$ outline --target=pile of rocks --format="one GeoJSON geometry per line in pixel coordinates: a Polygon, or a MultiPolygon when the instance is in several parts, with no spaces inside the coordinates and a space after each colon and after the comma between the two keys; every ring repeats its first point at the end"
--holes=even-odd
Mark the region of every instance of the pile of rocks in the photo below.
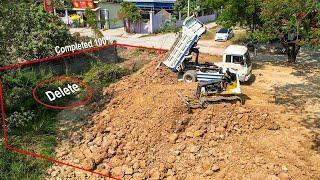
{"type": "MultiPolygon", "coordinates": [[[[176,93],[178,91],[185,93],[189,93],[194,90],[196,84],[177,83],[176,75],[165,68],[155,69],[159,62],[153,61],[138,72],[104,89],[104,96],[110,98],[106,102],[102,111],[93,114],[88,125],[80,130],[84,137],[76,141],[74,147],[62,158],[71,163],[115,177],[124,179],[209,179],[214,177],[222,168],[221,164],[228,158],[228,154],[218,145],[231,137],[241,136],[256,131],[275,130],[280,127],[273,121],[273,117],[266,112],[245,107],[235,104],[222,103],[211,105],[206,109],[194,110],[193,114],[188,114],[187,110],[176,93]]],[[[98,177],[73,171],[64,171],[60,169],[51,171],[52,177],[98,179],[98,177]]]]}

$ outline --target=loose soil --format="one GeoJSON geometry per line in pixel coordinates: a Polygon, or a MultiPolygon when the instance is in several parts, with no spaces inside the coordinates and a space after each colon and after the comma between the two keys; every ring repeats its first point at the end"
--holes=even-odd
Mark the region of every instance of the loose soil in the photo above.
{"type": "MultiPolygon", "coordinates": [[[[104,98],[97,104],[101,105],[92,114],[79,119],[83,119],[87,122],[80,128],[71,132],[80,136],[68,136],[72,146],[65,146],[61,145],[57,147],[57,158],[80,166],[123,179],[263,179],[319,179],[320,175],[319,120],[320,105],[319,88],[319,62],[308,63],[317,58],[306,52],[305,56],[301,53],[298,65],[288,66],[282,61],[286,57],[280,57],[276,61],[274,56],[262,55],[254,61],[255,65],[253,72],[254,76],[251,82],[242,85],[242,91],[247,102],[242,106],[236,103],[221,103],[209,105],[207,109],[195,109],[190,115],[176,92],[190,96],[195,89],[197,84],[187,84],[177,81],[177,76],[165,67],[161,67],[156,70],[157,65],[164,59],[165,54],[159,55],[137,72],[103,89],[104,98]]],[[[104,178],[67,167],[57,165],[50,168],[48,179],[102,179],[104,178]]],[[[216,62],[219,57],[201,55],[201,61],[206,58],[216,62]]]]}

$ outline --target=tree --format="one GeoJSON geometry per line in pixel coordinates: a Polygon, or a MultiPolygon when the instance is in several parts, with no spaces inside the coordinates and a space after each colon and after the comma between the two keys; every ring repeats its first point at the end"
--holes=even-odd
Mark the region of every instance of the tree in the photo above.
{"type": "Polygon", "coordinates": [[[274,36],[279,38],[282,44],[286,50],[288,57],[288,62],[292,63],[296,63],[296,58],[302,45],[311,45],[316,46],[320,44],[319,41],[320,41],[319,37],[320,25],[319,5],[313,0],[284,0],[280,1],[276,0],[264,0],[262,4],[264,8],[262,9],[261,13],[261,17],[264,23],[263,28],[268,32],[269,36],[274,36]]]}
{"type": "Polygon", "coordinates": [[[77,40],[69,32],[66,25],[57,17],[44,11],[42,6],[37,7],[32,3],[13,3],[5,1],[1,3],[0,16],[0,66],[22,62],[28,60],[37,59],[46,57],[56,55],[55,48],[57,46],[62,46],[69,45],[73,43],[77,40]]]}
{"type": "Polygon", "coordinates": [[[286,50],[288,57],[288,62],[295,63],[297,55],[302,45],[309,45],[316,46],[320,44],[319,39],[320,5],[314,0],[235,0],[229,0],[222,4],[223,10],[218,19],[218,24],[228,27],[238,25],[250,28],[251,32],[250,35],[259,41],[278,39],[286,50]]]}
{"type": "Polygon", "coordinates": [[[222,4],[220,4],[223,8],[223,10],[221,14],[218,19],[218,23],[223,26],[226,27],[231,27],[240,24],[240,26],[248,26],[252,32],[256,30],[257,26],[261,26],[261,20],[259,15],[261,11],[262,0],[229,0],[224,3],[220,2],[222,4]]]}
{"type": "Polygon", "coordinates": [[[85,13],[84,13],[87,19],[87,22],[91,27],[96,38],[97,37],[103,37],[103,35],[100,31],[98,27],[98,20],[94,12],[89,8],[87,8],[86,10],[85,8],[85,13]]]}
{"type": "Polygon", "coordinates": [[[118,17],[124,21],[125,27],[126,32],[131,32],[131,24],[136,22],[140,20],[142,17],[138,8],[132,3],[127,2],[123,2],[119,5],[121,6],[120,9],[118,13],[118,17]]]}

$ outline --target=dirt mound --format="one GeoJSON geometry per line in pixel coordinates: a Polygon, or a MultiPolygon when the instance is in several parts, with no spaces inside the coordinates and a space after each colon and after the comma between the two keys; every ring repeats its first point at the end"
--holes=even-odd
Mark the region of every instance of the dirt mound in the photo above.
{"type": "MultiPolygon", "coordinates": [[[[83,138],[77,142],[67,159],[73,162],[77,162],[87,168],[96,170],[100,172],[124,179],[162,179],[166,178],[177,179],[197,179],[202,178],[209,179],[215,177],[221,166],[226,159],[222,149],[218,145],[229,138],[233,141],[232,137],[242,136],[256,131],[275,130],[280,127],[273,121],[273,117],[265,111],[252,109],[235,104],[222,103],[211,105],[207,108],[194,110],[193,114],[188,114],[187,109],[183,104],[177,93],[189,94],[195,89],[196,84],[178,83],[176,74],[161,65],[156,71],[159,61],[153,61],[134,74],[104,89],[105,100],[106,104],[102,111],[93,115],[91,124],[85,129],[83,138]]],[[[81,178],[74,173],[72,177],[81,178]]]]}
{"type": "Polygon", "coordinates": [[[141,69],[136,73],[124,79],[116,84],[113,85],[118,86],[128,87],[127,86],[131,87],[133,83],[133,85],[141,85],[166,84],[175,84],[178,82],[177,79],[177,75],[171,71],[160,62],[159,60],[163,59],[165,55],[160,55],[159,58],[147,64],[141,69]]]}

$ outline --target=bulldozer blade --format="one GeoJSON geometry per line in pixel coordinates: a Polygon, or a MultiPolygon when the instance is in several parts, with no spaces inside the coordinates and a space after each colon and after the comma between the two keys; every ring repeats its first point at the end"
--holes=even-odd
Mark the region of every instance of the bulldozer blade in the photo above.
{"type": "Polygon", "coordinates": [[[211,103],[223,101],[239,101],[243,106],[243,99],[241,97],[237,96],[217,96],[213,97],[202,97],[199,99],[199,103],[203,106],[204,106],[208,103],[211,103]]]}
{"type": "Polygon", "coordinates": [[[192,99],[182,95],[180,92],[177,92],[178,96],[179,96],[183,103],[187,108],[188,109],[188,113],[191,113],[191,110],[194,109],[203,108],[203,106],[199,103],[198,99],[192,99]]]}

